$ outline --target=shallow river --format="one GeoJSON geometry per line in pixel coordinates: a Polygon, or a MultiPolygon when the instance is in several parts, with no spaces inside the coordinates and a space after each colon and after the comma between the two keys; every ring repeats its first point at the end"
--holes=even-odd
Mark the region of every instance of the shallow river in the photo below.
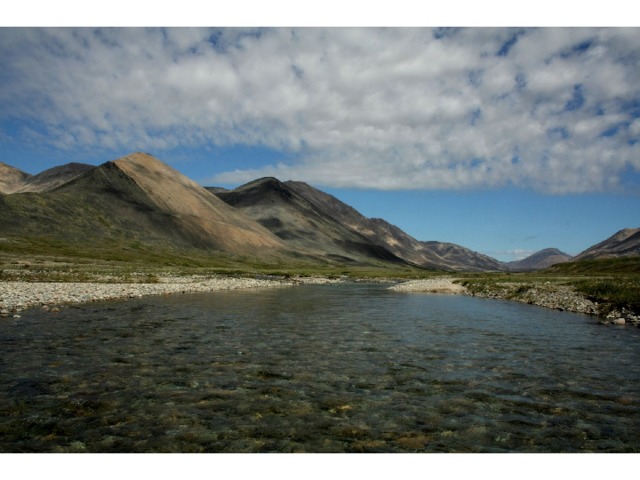
{"type": "Polygon", "coordinates": [[[158,297],[66,307],[59,314],[33,310],[0,321],[0,452],[559,452],[640,452],[640,329],[602,326],[589,317],[522,304],[460,296],[390,293],[383,285],[357,284],[294,287],[158,297]]]}

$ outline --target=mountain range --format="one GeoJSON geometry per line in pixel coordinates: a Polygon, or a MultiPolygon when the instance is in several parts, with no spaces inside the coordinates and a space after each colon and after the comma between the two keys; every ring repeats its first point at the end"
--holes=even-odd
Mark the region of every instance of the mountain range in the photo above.
{"type": "MultiPolygon", "coordinates": [[[[137,152],[99,166],[71,163],[53,168],[32,176],[0,162],[0,241],[19,242],[21,238],[43,237],[59,242],[79,243],[115,248],[137,245],[185,251],[195,250],[212,255],[221,255],[284,264],[292,262],[329,265],[407,266],[450,271],[514,271],[535,270],[571,260],[570,256],[556,249],[545,249],[523,260],[506,263],[455,244],[435,241],[419,241],[381,218],[368,218],[335,197],[300,181],[282,181],[271,177],[258,179],[231,190],[214,187],[203,187],[149,154],[137,152]]],[[[581,259],[640,254],[640,229],[626,229],[575,257],[581,259]]]]}

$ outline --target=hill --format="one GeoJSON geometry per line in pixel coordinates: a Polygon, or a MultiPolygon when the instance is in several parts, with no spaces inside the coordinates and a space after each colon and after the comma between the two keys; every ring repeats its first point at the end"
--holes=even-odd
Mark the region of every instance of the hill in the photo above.
{"type": "MultiPolygon", "coordinates": [[[[203,255],[213,258],[234,257],[240,262],[259,262],[283,265],[341,265],[418,267],[437,270],[474,272],[539,270],[570,259],[568,255],[556,249],[545,249],[521,261],[504,263],[456,244],[434,241],[420,241],[383,219],[366,217],[342,201],[303,182],[261,178],[232,190],[211,187],[205,188],[150,155],[138,152],[98,166],[70,163],[32,175],[0,163],[0,251],[17,251],[33,244],[32,250],[106,252],[110,255],[128,251],[165,252],[160,256],[179,251],[187,257],[203,255]]],[[[622,230],[572,259],[571,263],[640,255],[640,228],[622,230]]]]}
{"type": "Polygon", "coordinates": [[[548,248],[539,251],[521,260],[504,263],[510,271],[529,271],[545,269],[553,265],[569,261],[573,258],[571,256],[555,248],[548,248]]]}

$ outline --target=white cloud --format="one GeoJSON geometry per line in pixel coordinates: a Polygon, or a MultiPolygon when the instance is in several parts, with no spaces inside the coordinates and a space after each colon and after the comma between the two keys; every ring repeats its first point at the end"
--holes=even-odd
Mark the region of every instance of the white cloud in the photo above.
{"type": "Polygon", "coordinates": [[[442,36],[430,29],[223,29],[189,29],[149,29],[0,29],[0,120],[3,126],[24,120],[30,128],[23,133],[59,148],[132,148],[158,152],[180,146],[249,144],[284,151],[291,163],[217,174],[211,181],[239,183],[264,175],[301,179],[321,185],[389,189],[418,188],[468,188],[516,185],[557,193],[616,189],[621,172],[630,166],[639,171],[640,29],[461,29],[442,36]]]}

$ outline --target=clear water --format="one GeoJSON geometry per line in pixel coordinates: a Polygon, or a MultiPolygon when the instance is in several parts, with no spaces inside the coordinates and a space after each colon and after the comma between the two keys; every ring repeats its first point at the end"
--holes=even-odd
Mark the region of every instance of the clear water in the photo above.
{"type": "Polygon", "coordinates": [[[640,452],[640,329],[605,327],[588,317],[515,303],[469,297],[390,293],[381,285],[357,284],[314,286],[159,297],[67,307],[57,314],[34,310],[0,321],[0,452],[597,452],[640,452]]]}

